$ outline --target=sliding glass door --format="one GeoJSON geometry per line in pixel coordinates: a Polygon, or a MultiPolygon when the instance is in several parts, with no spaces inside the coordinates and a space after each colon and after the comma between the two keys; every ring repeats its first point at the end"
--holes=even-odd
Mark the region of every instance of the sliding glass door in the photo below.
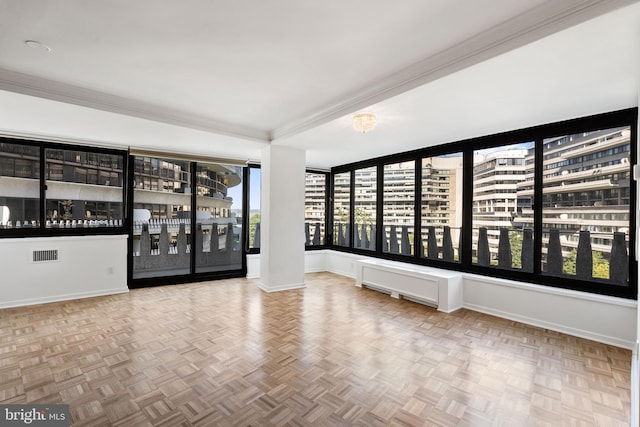
{"type": "Polygon", "coordinates": [[[181,281],[193,279],[199,276],[212,276],[236,272],[241,273],[244,265],[243,258],[242,208],[243,204],[242,177],[242,168],[238,166],[145,156],[133,156],[133,220],[131,260],[134,285],[154,284],[154,279],[165,278],[162,283],[171,282],[171,278],[180,277],[181,281]]]}

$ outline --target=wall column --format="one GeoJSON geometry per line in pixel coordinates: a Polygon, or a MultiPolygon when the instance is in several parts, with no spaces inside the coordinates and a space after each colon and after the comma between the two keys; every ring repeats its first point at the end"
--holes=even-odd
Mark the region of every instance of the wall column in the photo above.
{"type": "MultiPolygon", "coordinates": [[[[631,373],[631,426],[640,426],[640,306],[636,308],[636,335],[637,339],[633,354],[631,373]]],[[[640,224],[638,218],[640,218],[640,185],[638,185],[640,170],[640,157],[637,157],[633,175],[636,182],[636,206],[632,208],[636,209],[636,240],[640,238],[640,224]]],[[[636,245],[636,252],[635,256],[637,261],[639,255],[637,251],[638,245],[636,245]]],[[[638,277],[640,277],[640,262],[638,265],[638,277]]],[[[640,90],[638,93],[638,101],[640,104],[640,90]]],[[[629,265],[632,265],[633,260],[629,258],[629,265]]],[[[640,291],[639,291],[637,300],[640,301],[640,291]]],[[[638,124],[638,132],[640,132],[640,121],[638,124]]],[[[640,78],[637,83],[640,84],[640,78]]],[[[639,152],[636,156],[640,156],[639,152]]]]}
{"type": "Polygon", "coordinates": [[[261,237],[260,260],[260,282],[258,286],[264,291],[269,292],[300,288],[304,288],[305,238],[305,212],[305,151],[283,146],[269,145],[262,150],[261,177],[261,237]]]}

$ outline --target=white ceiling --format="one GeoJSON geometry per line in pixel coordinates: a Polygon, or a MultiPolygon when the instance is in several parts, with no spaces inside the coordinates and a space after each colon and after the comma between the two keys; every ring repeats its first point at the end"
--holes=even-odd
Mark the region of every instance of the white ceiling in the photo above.
{"type": "Polygon", "coordinates": [[[404,0],[400,3],[377,0],[302,2],[298,0],[252,1],[191,0],[178,2],[151,0],[126,1],[0,0],[0,133],[41,136],[57,139],[259,161],[261,149],[270,142],[306,149],[308,165],[324,168],[377,156],[527,126],[637,105],[640,47],[640,6],[634,0],[404,0]],[[364,107],[378,113],[379,125],[374,132],[362,135],[350,129],[350,113],[364,107]],[[52,47],[51,53],[25,46],[25,40],[37,40],[52,47]]]}

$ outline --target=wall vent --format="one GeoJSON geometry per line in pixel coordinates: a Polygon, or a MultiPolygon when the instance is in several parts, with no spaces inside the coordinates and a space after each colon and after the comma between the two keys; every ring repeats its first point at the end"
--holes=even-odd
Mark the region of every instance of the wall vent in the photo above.
{"type": "Polygon", "coordinates": [[[45,262],[58,261],[58,252],[57,248],[52,250],[34,250],[32,254],[32,260],[34,263],[39,262],[45,262]]]}

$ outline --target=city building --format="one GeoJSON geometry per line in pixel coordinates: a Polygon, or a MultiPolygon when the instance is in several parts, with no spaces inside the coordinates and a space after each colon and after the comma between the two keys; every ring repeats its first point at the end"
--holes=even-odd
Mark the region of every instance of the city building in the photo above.
{"type": "Polygon", "coordinates": [[[305,225],[309,228],[308,245],[324,245],[325,233],[326,204],[327,184],[326,174],[322,173],[311,173],[307,172],[305,176],[305,225]],[[317,233],[317,238],[315,238],[317,225],[319,225],[319,229],[317,233]]]}
{"type": "MultiPolygon", "coordinates": [[[[601,130],[572,135],[567,135],[546,139],[543,144],[543,178],[544,185],[542,210],[544,232],[559,230],[562,254],[565,258],[578,248],[580,232],[589,231],[592,250],[602,254],[607,261],[610,257],[615,233],[623,233],[625,243],[629,239],[631,181],[630,176],[630,129],[625,127],[601,130]]],[[[534,151],[530,148],[526,158],[526,177],[517,184],[518,213],[514,218],[514,227],[529,228],[533,227],[533,210],[531,204],[533,197],[534,151]]],[[[548,237],[544,238],[542,262],[546,264],[548,237]]]]}
{"type": "Polygon", "coordinates": [[[526,205],[517,190],[519,185],[524,181],[526,172],[525,159],[528,150],[524,148],[511,147],[511,149],[487,150],[475,153],[473,175],[473,240],[476,244],[477,252],[478,232],[479,228],[486,228],[491,260],[489,262],[497,262],[500,229],[513,227],[516,216],[524,208],[531,207],[530,200],[526,205]]]}

